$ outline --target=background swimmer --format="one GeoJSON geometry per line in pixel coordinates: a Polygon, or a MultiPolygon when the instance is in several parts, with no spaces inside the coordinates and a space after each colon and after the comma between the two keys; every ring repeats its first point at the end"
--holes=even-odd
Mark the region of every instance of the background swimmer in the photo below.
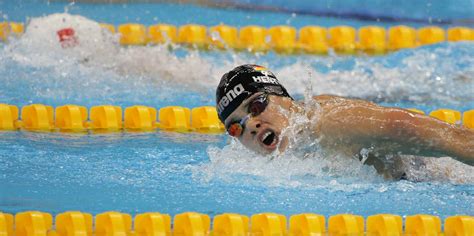
{"type": "Polygon", "coordinates": [[[242,65],[225,74],[222,78],[216,92],[216,100],[219,117],[225,125],[229,135],[236,137],[246,147],[259,153],[269,154],[278,151],[283,151],[289,146],[289,138],[284,131],[292,123],[289,117],[295,114],[301,114],[307,116],[309,121],[299,132],[310,130],[313,138],[318,139],[321,147],[328,152],[338,151],[362,159],[368,164],[372,165],[381,173],[390,178],[399,178],[403,176],[401,154],[434,157],[449,156],[469,165],[474,165],[474,131],[446,123],[430,117],[412,112],[404,109],[383,107],[371,102],[360,100],[328,95],[313,96],[316,106],[311,107],[295,102],[285,89],[278,81],[272,72],[263,67],[255,65],[242,65]],[[386,156],[396,157],[391,166],[387,166],[384,160],[386,156]]]}

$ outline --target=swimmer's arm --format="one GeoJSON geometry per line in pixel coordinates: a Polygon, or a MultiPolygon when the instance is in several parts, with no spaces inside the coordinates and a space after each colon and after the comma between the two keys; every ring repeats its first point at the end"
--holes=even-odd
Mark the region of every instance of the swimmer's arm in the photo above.
{"type": "Polygon", "coordinates": [[[388,110],[384,112],[390,126],[393,129],[389,131],[389,137],[402,144],[408,143],[407,147],[410,147],[408,154],[418,154],[417,146],[422,155],[431,153],[450,156],[462,162],[470,165],[474,165],[474,131],[444,122],[431,117],[402,109],[382,108],[388,110]]]}
{"type": "Polygon", "coordinates": [[[469,165],[474,165],[474,131],[463,128],[443,122],[431,117],[419,114],[402,109],[382,107],[374,104],[357,101],[352,104],[347,104],[338,108],[336,112],[331,112],[332,116],[327,123],[345,133],[338,133],[341,139],[347,138],[364,146],[370,145],[375,147],[383,152],[385,150],[379,148],[382,143],[385,147],[386,154],[394,154],[399,153],[412,155],[435,156],[449,156],[469,165]],[[336,123],[331,125],[331,122],[336,123]]]}

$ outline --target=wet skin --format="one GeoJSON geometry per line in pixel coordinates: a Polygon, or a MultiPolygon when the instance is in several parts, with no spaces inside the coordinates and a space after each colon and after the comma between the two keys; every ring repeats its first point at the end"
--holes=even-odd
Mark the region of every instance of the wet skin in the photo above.
{"type": "MultiPolygon", "coordinates": [[[[313,98],[319,105],[318,109],[304,112],[303,107],[289,98],[269,95],[269,103],[267,107],[261,114],[251,117],[247,121],[242,135],[237,139],[248,148],[257,152],[266,154],[274,152],[277,148],[283,152],[288,144],[288,138],[280,136],[282,132],[289,124],[288,115],[295,112],[305,114],[310,118],[317,116],[317,122],[309,128],[313,130],[314,138],[319,138],[322,149],[341,151],[350,156],[358,156],[363,148],[370,148],[372,158],[365,163],[373,165],[380,173],[386,169],[381,161],[386,155],[411,155],[433,157],[449,156],[468,165],[474,165],[474,131],[457,125],[452,125],[428,116],[412,112],[404,109],[383,107],[367,101],[328,95],[320,95],[313,98]]],[[[258,93],[243,102],[225,121],[225,125],[237,121],[248,115],[248,104],[258,93]]]]}

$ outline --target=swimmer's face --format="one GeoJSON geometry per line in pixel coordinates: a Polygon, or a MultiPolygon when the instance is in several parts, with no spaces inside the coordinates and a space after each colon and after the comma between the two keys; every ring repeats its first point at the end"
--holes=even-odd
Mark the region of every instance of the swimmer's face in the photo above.
{"type": "Polygon", "coordinates": [[[289,107],[291,106],[292,100],[286,97],[257,93],[245,100],[224,122],[229,133],[233,132],[232,128],[228,129],[234,124],[237,124],[243,120],[243,129],[241,135],[235,135],[243,145],[250,149],[260,153],[268,154],[276,150],[283,151],[286,147],[288,143],[288,138],[281,135],[283,130],[288,126],[288,117],[289,107]]]}

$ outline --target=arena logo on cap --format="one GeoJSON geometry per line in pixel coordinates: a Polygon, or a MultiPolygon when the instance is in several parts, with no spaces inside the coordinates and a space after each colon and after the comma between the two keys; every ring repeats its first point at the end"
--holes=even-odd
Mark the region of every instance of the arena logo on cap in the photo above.
{"type": "Polygon", "coordinates": [[[238,96],[245,91],[245,90],[242,84],[238,84],[232,89],[227,92],[224,97],[221,98],[218,104],[218,112],[219,114],[223,112],[226,107],[238,96]]]}

